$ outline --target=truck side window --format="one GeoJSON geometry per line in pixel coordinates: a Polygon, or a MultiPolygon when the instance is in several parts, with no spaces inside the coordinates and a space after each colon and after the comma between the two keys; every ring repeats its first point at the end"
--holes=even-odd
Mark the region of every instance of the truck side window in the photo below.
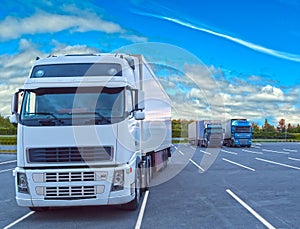
{"type": "Polygon", "coordinates": [[[35,105],[36,101],[36,94],[31,92],[28,92],[27,97],[30,97],[27,100],[26,104],[25,105],[25,113],[35,113],[36,111],[36,105],[35,107],[36,103],[35,105]]]}

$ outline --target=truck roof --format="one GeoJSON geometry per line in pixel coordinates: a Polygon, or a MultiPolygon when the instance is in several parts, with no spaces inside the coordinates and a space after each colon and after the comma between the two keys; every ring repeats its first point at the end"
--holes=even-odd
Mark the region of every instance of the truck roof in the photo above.
{"type": "Polygon", "coordinates": [[[77,63],[92,63],[103,62],[103,61],[107,62],[111,62],[124,63],[124,59],[129,65],[130,58],[132,61],[133,57],[132,55],[124,54],[100,53],[102,54],[68,54],[60,56],[53,56],[51,55],[45,58],[41,58],[37,57],[34,66],[39,65],[56,64],[77,63]]]}
{"type": "Polygon", "coordinates": [[[139,60],[138,55],[118,54],[107,53],[103,54],[71,54],[59,56],[51,56],[44,58],[37,58],[31,70],[28,78],[25,83],[24,88],[28,89],[32,89],[40,87],[62,87],[68,84],[74,86],[95,85],[112,87],[125,86],[129,85],[135,87],[137,79],[135,79],[135,75],[133,72],[139,64],[139,60]],[[95,75],[85,75],[84,70],[83,70],[72,78],[72,71],[77,74],[77,68],[71,66],[71,71],[65,70],[64,65],[68,65],[71,64],[82,64],[87,66],[89,72],[98,71],[97,68],[98,64],[107,65],[107,70],[113,70],[117,73],[120,68],[124,74],[114,74],[114,72],[108,75],[108,72],[99,74],[97,72],[93,73],[95,75]],[[61,65],[63,68],[51,68],[55,72],[47,76],[43,68],[47,66],[52,67],[49,65],[61,65]],[[121,65],[119,67],[109,67],[113,64],[121,65]],[[90,64],[95,67],[89,68],[90,64]],[[38,70],[41,66],[42,70],[38,70]]]}

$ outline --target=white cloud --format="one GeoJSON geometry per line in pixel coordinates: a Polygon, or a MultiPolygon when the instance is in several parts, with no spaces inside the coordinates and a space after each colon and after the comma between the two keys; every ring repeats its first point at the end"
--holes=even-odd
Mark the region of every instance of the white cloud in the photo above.
{"type": "Polygon", "coordinates": [[[100,53],[101,51],[101,50],[91,47],[86,46],[88,45],[74,45],[72,46],[61,43],[55,40],[54,39],[51,43],[55,46],[52,50],[51,53],[51,55],[56,55],[75,54],[83,54],[100,53]]]}
{"type": "Polygon", "coordinates": [[[88,11],[82,11],[81,15],[74,15],[52,14],[44,11],[40,11],[29,17],[21,18],[7,16],[4,20],[0,22],[0,39],[3,40],[15,39],[27,34],[31,34],[52,33],[59,32],[65,30],[70,30],[75,32],[98,31],[109,33],[123,33],[124,31],[118,24],[111,22],[106,21],[102,19],[98,16],[88,11]]]}
{"type": "Polygon", "coordinates": [[[142,36],[138,36],[133,34],[124,34],[119,37],[130,41],[131,41],[135,43],[146,42],[148,41],[148,38],[142,36]]]}
{"type": "MultiPolygon", "coordinates": [[[[45,57],[49,55],[38,50],[29,40],[21,39],[19,43],[19,48],[20,52],[14,55],[4,55],[0,56],[0,114],[5,115],[10,115],[10,110],[11,98],[13,94],[18,88],[22,88],[23,85],[37,56],[41,57],[45,57]]],[[[71,46],[60,43],[54,41],[53,43],[55,46],[52,51],[53,54],[58,55],[77,53],[93,53],[100,51],[84,45],[79,45],[71,46]]]]}
{"type": "Polygon", "coordinates": [[[0,21],[0,41],[7,41],[7,40],[20,38],[24,35],[33,35],[50,33],[51,34],[63,31],[67,31],[71,33],[76,32],[80,32],[82,33],[91,31],[102,32],[109,34],[119,34],[120,38],[134,42],[145,42],[148,40],[146,37],[137,35],[132,32],[122,28],[119,24],[105,20],[94,11],[90,9],[85,9],[85,10],[78,8],[74,5],[64,5],[55,9],[56,13],[49,13],[49,11],[41,10],[38,9],[34,15],[22,18],[10,16],[7,16],[4,20],[0,21]]]}
{"type": "MultiPolygon", "coordinates": [[[[261,79],[261,82],[255,84],[246,77],[238,80],[226,79],[225,75],[217,81],[213,77],[217,71],[220,77],[223,73],[218,69],[214,69],[212,65],[209,69],[203,66],[185,65],[184,70],[187,74],[181,75],[172,74],[167,77],[160,77],[160,81],[165,88],[172,100],[173,114],[173,118],[198,119],[222,119],[232,117],[245,117],[251,120],[263,120],[267,117],[273,117],[275,121],[285,117],[288,123],[300,123],[299,115],[300,111],[300,90],[298,86],[285,89],[277,85],[267,84],[263,85],[264,81],[263,77],[256,77],[255,80],[261,79]]],[[[39,51],[30,41],[22,39],[19,44],[20,53],[13,55],[0,55],[0,113],[7,116],[10,112],[10,105],[11,97],[16,89],[21,88],[28,74],[36,56],[44,57],[48,55],[39,51]]],[[[71,46],[54,41],[51,42],[54,47],[50,52],[56,55],[60,55],[68,53],[94,53],[100,51],[84,45],[71,46]]]]}
{"type": "Polygon", "coordinates": [[[282,90],[276,87],[269,85],[265,85],[267,86],[262,87],[260,91],[257,92],[259,93],[252,94],[248,96],[248,100],[252,100],[257,102],[261,101],[266,102],[274,101],[275,102],[283,102],[286,98],[282,90]]]}
{"type": "MultiPolygon", "coordinates": [[[[221,119],[233,117],[243,117],[247,118],[251,121],[263,120],[268,117],[273,117],[274,125],[277,125],[276,121],[283,117],[293,124],[300,123],[299,112],[300,114],[300,88],[296,85],[292,88],[286,89],[268,84],[261,86],[265,81],[263,77],[251,77],[257,82],[249,81],[249,77],[241,78],[239,80],[222,78],[222,80],[214,81],[211,76],[207,75],[207,70],[203,68],[198,68],[193,76],[199,78],[193,82],[187,82],[191,79],[181,78],[178,76],[169,76],[168,81],[173,82],[172,89],[173,94],[172,97],[173,103],[176,108],[178,114],[187,119],[204,119],[206,118],[221,119]],[[182,87],[189,88],[188,94],[180,89],[182,87]],[[256,81],[261,80],[260,83],[256,81]]],[[[210,67],[212,73],[215,73],[213,67],[210,67]]]]}

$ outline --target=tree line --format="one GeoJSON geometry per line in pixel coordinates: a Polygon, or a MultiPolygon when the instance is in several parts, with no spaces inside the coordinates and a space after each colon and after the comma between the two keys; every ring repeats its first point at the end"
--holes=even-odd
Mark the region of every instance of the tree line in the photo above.
{"type": "Polygon", "coordinates": [[[274,139],[295,139],[300,140],[300,126],[299,124],[295,125],[290,124],[289,122],[287,125],[285,119],[280,119],[278,122],[277,126],[276,126],[269,124],[268,120],[266,118],[264,124],[260,127],[256,124],[252,122],[252,126],[254,130],[253,137],[253,138],[274,139]]]}
{"type": "MultiPolygon", "coordinates": [[[[294,125],[287,123],[285,119],[279,119],[277,126],[271,125],[266,118],[264,124],[260,126],[252,121],[253,134],[253,138],[271,138],[284,139],[282,138],[291,139],[300,138],[300,124],[294,125]]],[[[172,138],[188,138],[188,124],[195,120],[176,119],[172,119],[172,138]]],[[[0,113],[0,135],[15,135],[17,131],[16,125],[11,124],[8,117],[3,117],[0,113]]]]}
{"type": "Polygon", "coordinates": [[[10,123],[9,119],[7,116],[6,118],[4,117],[0,114],[0,135],[16,135],[17,131],[17,129],[15,125],[10,123]]]}

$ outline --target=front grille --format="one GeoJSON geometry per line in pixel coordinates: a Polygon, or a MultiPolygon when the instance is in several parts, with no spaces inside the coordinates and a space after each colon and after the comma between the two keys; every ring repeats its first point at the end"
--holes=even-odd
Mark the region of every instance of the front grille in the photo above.
{"type": "Polygon", "coordinates": [[[251,132],[251,127],[247,126],[237,126],[235,130],[237,133],[243,133],[243,132],[247,133],[251,132]]]}
{"type": "Polygon", "coordinates": [[[62,187],[46,187],[45,198],[46,199],[78,199],[95,198],[96,194],[96,190],[95,186],[64,186],[62,187]]]}
{"type": "Polygon", "coordinates": [[[243,145],[248,145],[248,139],[238,139],[240,140],[240,144],[243,145]]]}
{"type": "Polygon", "coordinates": [[[113,147],[107,147],[81,147],[80,148],[74,147],[66,147],[44,148],[34,148],[28,149],[28,162],[37,162],[58,163],[65,163],[72,162],[70,163],[79,162],[91,162],[108,161],[113,159],[113,147]]]}
{"type": "Polygon", "coordinates": [[[92,171],[88,172],[65,172],[49,173],[45,173],[45,181],[48,182],[65,182],[90,181],[94,181],[95,179],[95,173],[92,171]]]}

